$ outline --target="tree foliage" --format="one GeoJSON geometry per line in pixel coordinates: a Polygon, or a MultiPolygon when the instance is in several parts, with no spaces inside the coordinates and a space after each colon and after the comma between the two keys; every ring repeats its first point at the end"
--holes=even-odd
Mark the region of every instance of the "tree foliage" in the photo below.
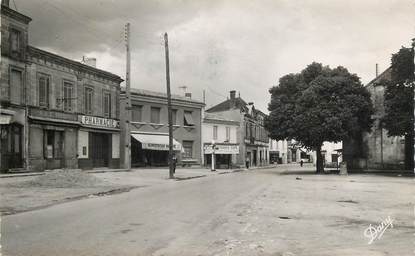
{"type": "Polygon", "coordinates": [[[414,71],[414,52],[413,48],[408,48],[402,47],[399,52],[392,55],[391,64],[392,71],[391,76],[391,81],[384,81],[385,89],[384,99],[385,115],[382,120],[384,126],[387,130],[389,136],[405,136],[405,169],[413,169],[414,164],[413,153],[414,117],[414,86],[415,82],[414,71]]]}
{"type": "MultiPolygon", "coordinates": [[[[342,66],[332,69],[319,63],[313,62],[298,74],[289,74],[280,78],[278,85],[270,89],[271,99],[269,106],[270,115],[266,120],[265,125],[272,139],[280,140],[287,139],[295,139],[303,147],[320,152],[323,141],[339,142],[352,137],[364,131],[369,131],[372,123],[371,117],[373,110],[369,92],[363,87],[358,76],[350,73],[342,66]]],[[[321,171],[318,166],[316,171],[321,171]]]]}
{"type": "Polygon", "coordinates": [[[413,133],[414,117],[414,108],[413,104],[414,94],[414,54],[413,49],[402,47],[398,53],[392,55],[392,74],[390,83],[385,81],[385,93],[384,97],[385,115],[383,119],[384,124],[389,136],[402,136],[413,133]]]}

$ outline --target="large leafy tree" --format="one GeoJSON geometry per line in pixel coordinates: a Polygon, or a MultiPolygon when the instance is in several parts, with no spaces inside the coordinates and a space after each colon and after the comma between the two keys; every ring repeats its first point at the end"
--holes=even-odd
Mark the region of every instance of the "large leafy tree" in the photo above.
{"type": "Polygon", "coordinates": [[[324,172],[321,150],[324,141],[339,142],[354,137],[364,131],[369,131],[372,123],[371,117],[373,110],[369,92],[365,89],[356,75],[349,73],[347,69],[340,66],[334,69],[314,62],[298,74],[289,74],[280,78],[279,84],[270,89],[271,101],[268,108],[271,113],[266,120],[265,125],[272,139],[280,140],[287,139],[295,139],[300,145],[317,153],[317,173],[324,172]]]}
{"type": "Polygon", "coordinates": [[[414,52],[413,48],[408,48],[402,47],[398,53],[393,54],[391,59],[392,65],[391,81],[384,81],[385,87],[384,101],[385,111],[385,115],[382,121],[390,136],[405,136],[405,169],[412,170],[414,167],[414,150],[413,146],[414,126],[414,85],[415,81],[414,76],[414,52]]]}

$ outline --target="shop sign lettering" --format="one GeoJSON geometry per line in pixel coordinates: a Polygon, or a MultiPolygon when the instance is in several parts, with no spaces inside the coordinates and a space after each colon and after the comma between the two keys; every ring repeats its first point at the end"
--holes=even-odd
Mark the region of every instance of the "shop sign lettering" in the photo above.
{"type": "Polygon", "coordinates": [[[103,127],[110,128],[119,128],[119,121],[112,119],[103,118],[92,116],[88,116],[82,115],[81,114],[80,119],[81,124],[93,126],[103,127]]]}

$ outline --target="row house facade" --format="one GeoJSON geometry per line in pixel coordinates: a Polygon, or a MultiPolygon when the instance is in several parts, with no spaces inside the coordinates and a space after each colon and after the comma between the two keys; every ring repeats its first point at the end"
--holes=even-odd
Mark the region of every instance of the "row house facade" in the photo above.
{"type": "Polygon", "coordinates": [[[6,4],[2,3],[1,14],[1,71],[0,98],[1,154],[0,158],[1,170],[8,170],[16,168],[24,168],[28,170],[40,170],[62,168],[70,168],[119,167],[119,148],[120,138],[119,117],[120,113],[118,104],[122,79],[118,76],[37,48],[29,45],[28,39],[30,18],[12,9],[6,4]]]}
{"type": "Polygon", "coordinates": [[[255,108],[253,102],[246,103],[240,96],[236,97],[236,91],[230,91],[230,98],[206,110],[207,113],[214,113],[230,120],[236,120],[239,124],[239,136],[238,134],[239,153],[237,159],[237,164],[240,166],[265,166],[269,164],[269,138],[268,133],[264,127],[264,120],[267,115],[255,108]]]}
{"type": "Polygon", "coordinates": [[[214,157],[215,169],[223,169],[235,167],[237,165],[239,152],[240,130],[240,122],[226,118],[216,113],[205,113],[203,118],[202,133],[202,139],[204,158],[202,159],[205,167],[212,165],[212,157],[214,157]]]}
{"type": "MultiPolygon", "coordinates": [[[[131,144],[131,167],[140,167],[168,166],[169,143],[168,128],[168,119],[167,94],[159,92],[131,88],[131,116],[130,120],[131,144]]],[[[202,161],[201,145],[202,117],[202,110],[204,107],[204,103],[191,98],[191,94],[187,94],[187,96],[171,95],[172,111],[173,139],[173,149],[179,165],[201,165],[202,161]]],[[[125,126],[126,122],[126,115],[121,115],[122,139],[126,136],[125,126]]],[[[120,105],[121,109],[125,109],[126,99],[125,89],[123,87],[122,91],[120,105]]],[[[121,159],[124,159],[126,152],[125,140],[121,140],[121,159]]]]}

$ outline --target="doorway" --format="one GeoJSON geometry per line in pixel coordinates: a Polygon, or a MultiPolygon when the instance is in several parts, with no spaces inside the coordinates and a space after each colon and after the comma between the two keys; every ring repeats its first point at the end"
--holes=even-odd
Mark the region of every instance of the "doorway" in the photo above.
{"type": "Polygon", "coordinates": [[[110,141],[111,137],[110,134],[102,133],[96,133],[90,132],[90,138],[89,136],[90,141],[89,145],[90,145],[91,152],[92,166],[95,167],[108,167],[109,163],[109,156],[112,149],[111,148],[110,141]]]}

